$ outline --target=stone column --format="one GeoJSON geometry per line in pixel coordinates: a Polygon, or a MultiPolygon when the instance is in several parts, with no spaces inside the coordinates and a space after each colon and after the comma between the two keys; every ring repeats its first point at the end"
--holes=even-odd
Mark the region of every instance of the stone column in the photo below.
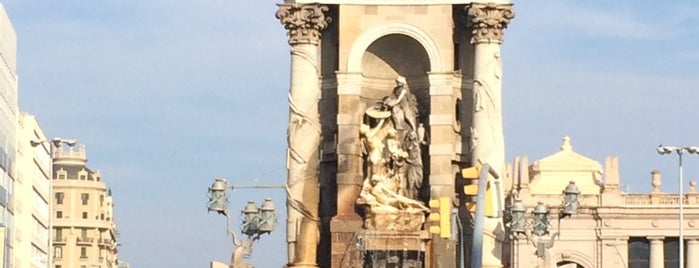
{"type": "Polygon", "coordinates": [[[503,39],[503,31],[514,16],[514,12],[511,4],[479,3],[472,3],[467,5],[467,22],[473,34],[471,41],[475,48],[474,62],[473,109],[473,125],[471,129],[471,139],[472,163],[488,163],[501,174],[504,163],[504,140],[502,122],[501,92],[502,88],[502,71],[500,49],[503,39]]]}
{"type": "Polygon", "coordinates": [[[324,15],[328,10],[327,6],[315,4],[280,4],[276,16],[281,22],[287,31],[291,48],[291,69],[290,73],[288,142],[287,157],[287,202],[288,218],[287,223],[288,267],[317,267],[316,260],[317,247],[319,240],[319,221],[318,214],[319,192],[318,184],[319,162],[318,155],[321,131],[318,108],[321,92],[318,44],[322,30],[327,26],[331,19],[324,15]]]}
{"type": "Polygon", "coordinates": [[[429,181],[431,188],[430,198],[435,199],[441,197],[454,197],[454,186],[455,178],[452,166],[452,158],[455,152],[455,146],[454,125],[455,115],[453,102],[454,94],[453,81],[454,75],[452,71],[451,73],[429,73],[430,113],[429,117],[430,129],[429,141],[430,169],[429,181]]]}
{"type": "Polygon", "coordinates": [[[687,246],[685,254],[686,254],[686,262],[685,267],[690,268],[699,268],[699,237],[685,237],[685,238],[687,242],[687,246]]]}
{"type": "Polygon", "coordinates": [[[340,221],[353,220],[362,220],[355,210],[355,202],[359,195],[363,181],[362,172],[361,144],[359,135],[364,109],[360,97],[361,91],[362,73],[337,73],[338,93],[338,113],[337,117],[338,131],[338,169],[337,182],[338,186],[337,215],[335,219],[340,221]]]}
{"type": "Polygon", "coordinates": [[[359,134],[365,108],[360,98],[362,77],[362,73],[337,73],[338,112],[337,117],[338,130],[337,135],[337,215],[333,217],[330,224],[331,240],[331,261],[332,267],[342,267],[344,259],[361,258],[357,255],[346,256],[347,247],[353,242],[355,232],[361,230],[362,224],[362,218],[355,212],[355,204],[361,190],[363,180],[361,146],[359,134]]]}
{"type": "Polygon", "coordinates": [[[663,243],[664,237],[648,237],[650,247],[649,268],[664,268],[664,247],[663,243]]]}
{"type": "MultiPolygon", "coordinates": [[[[466,6],[467,14],[467,23],[472,32],[471,42],[474,46],[473,91],[473,117],[471,130],[471,161],[473,165],[480,163],[488,163],[504,178],[504,138],[502,122],[502,106],[501,102],[502,82],[502,71],[500,51],[500,47],[503,41],[503,31],[515,15],[511,3],[471,3],[466,6]]],[[[483,267],[502,267],[501,262],[502,257],[501,250],[504,234],[501,219],[489,218],[485,220],[483,246],[494,250],[483,250],[483,267]]],[[[498,199],[503,200],[504,196],[493,196],[498,199]]]]}

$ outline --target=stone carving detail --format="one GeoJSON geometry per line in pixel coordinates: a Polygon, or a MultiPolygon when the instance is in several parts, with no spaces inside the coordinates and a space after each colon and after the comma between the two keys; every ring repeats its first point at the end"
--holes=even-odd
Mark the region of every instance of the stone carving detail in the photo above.
{"type": "Polygon", "coordinates": [[[292,4],[278,4],[279,9],[274,16],[280,20],[287,32],[290,45],[301,44],[318,44],[321,35],[321,31],[331,22],[331,18],[324,14],[329,10],[328,6],[315,4],[301,4],[296,3],[292,4]]]}
{"type": "Polygon", "coordinates": [[[424,143],[424,127],[417,123],[417,100],[407,87],[405,78],[399,76],[396,80],[397,85],[391,94],[365,111],[365,123],[361,124],[360,132],[363,142],[366,159],[366,175],[357,204],[365,208],[365,229],[387,230],[415,231],[420,229],[428,210],[418,198],[423,179],[423,166],[421,156],[421,147],[424,143]]]}
{"type": "Polygon", "coordinates": [[[515,17],[515,13],[511,4],[479,3],[472,3],[466,6],[467,14],[467,26],[472,29],[473,36],[470,43],[503,43],[503,31],[507,26],[511,20],[515,17]]]}

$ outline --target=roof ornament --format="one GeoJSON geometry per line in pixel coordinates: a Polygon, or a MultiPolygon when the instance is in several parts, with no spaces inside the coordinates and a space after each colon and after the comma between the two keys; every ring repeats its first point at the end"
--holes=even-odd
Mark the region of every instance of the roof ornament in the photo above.
{"type": "Polygon", "coordinates": [[[564,136],[563,139],[563,143],[561,147],[561,150],[564,151],[572,151],[572,147],[570,142],[571,138],[568,136],[564,136]]]}

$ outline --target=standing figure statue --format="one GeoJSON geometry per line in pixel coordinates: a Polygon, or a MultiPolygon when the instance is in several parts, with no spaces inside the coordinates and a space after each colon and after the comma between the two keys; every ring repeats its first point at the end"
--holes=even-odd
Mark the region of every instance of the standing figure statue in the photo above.
{"type": "Polygon", "coordinates": [[[421,156],[421,150],[420,146],[424,138],[424,127],[417,123],[418,113],[417,99],[407,86],[406,77],[398,76],[395,81],[396,85],[393,90],[391,95],[384,99],[382,103],[391,113],[392,123],[398,134],[398,139],[402,144],[402,149],[409,153],[400,169],[402,190],[401,194],[412,199],[419,199],[419,191],[422,185],[423,175],[423,166],[421,156]]]}
{"type": "Polygon", "coordinates": [[[393,123],[396,130],[403,134],[416,134],[417,126],[416,122],[418,113],[417,106],[417,100],[406,85],[406,79],[400,75],[395,81],[396,85],[393,90],[392,94],[383,100],[383,104],[391,111],[393,123]]]}

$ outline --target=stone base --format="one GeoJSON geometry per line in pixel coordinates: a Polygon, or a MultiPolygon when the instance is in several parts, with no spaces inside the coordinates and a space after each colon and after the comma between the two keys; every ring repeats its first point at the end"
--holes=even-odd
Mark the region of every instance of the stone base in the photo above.
{"type": "Polygon", "coordinates": [[[393,231],[402,231],[413,232],[421,230],[422,226],[425,221],[425,214],[422,210],[390,212],[392,211],[376,211],[370,207],[366,207],[366,216],[364,220],[364,228],[368,230],[393,231]]]}
{"type": "Polygon", "coordinates": [[[331,267],[362,267],[360,266],[356,266],[346,265],[347,261],[360,258],[358,256],[353,256],[353,254],[358,254],[358,251],[352,252],[350,250],[354,242],[355,237],[355,233],[362,230],[362,219],[357,215],[345,215],[343,216],[337,216],[332,219],[330,223],[331,241],[331,267]]]}
{"type": "Polygon", "coordinates": [[[415,231],[411,232],[401,231],[391,231],[369,230],[362,229],[352,232],[337,230],[343,227],[351,227],[347,222],[339,223],[338,221],[333,229],[333,246],[332,267],[354,268],[373,267],[393,267],[391,266],[380,266],[384,264],[401,263],[403,267],[428,267],[422,265],[428,263],[430,253],[426,250],[430,248],[431,238],[428,232],[424,231],[415,231]]]}

